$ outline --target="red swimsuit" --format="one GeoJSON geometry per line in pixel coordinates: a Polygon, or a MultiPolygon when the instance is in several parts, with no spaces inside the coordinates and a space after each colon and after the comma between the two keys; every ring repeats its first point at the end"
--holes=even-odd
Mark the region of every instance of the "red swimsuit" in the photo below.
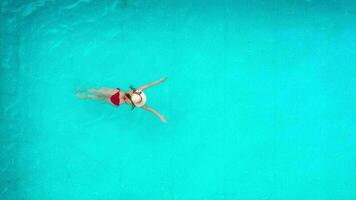
{"type": "Polygon", "coordinates": [[[120,102],[120,91],[118,91],[118,92],[111,96],[110,99],[110,100],[114,105],[119,106],[120,102]]]}

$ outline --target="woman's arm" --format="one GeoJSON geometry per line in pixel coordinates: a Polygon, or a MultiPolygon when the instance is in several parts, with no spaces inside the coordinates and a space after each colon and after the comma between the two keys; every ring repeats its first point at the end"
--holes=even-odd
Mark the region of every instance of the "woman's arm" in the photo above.
{"type": "Polygon", "coordinates": [[[144,85],[138,88],[138,89],[143,91],[144,90],[159,83],[165,82],[164,81],[168,78],[164,77],[160,79],[151,83],[144,85]]]}
{"type": "Polygon", "coordinates": [[[142,108],[146,110],[151,112],[157,116],[163,121],[161,122],[166,122],[166,118],[155,110],[145,105],[140,108],[142,108]]]}

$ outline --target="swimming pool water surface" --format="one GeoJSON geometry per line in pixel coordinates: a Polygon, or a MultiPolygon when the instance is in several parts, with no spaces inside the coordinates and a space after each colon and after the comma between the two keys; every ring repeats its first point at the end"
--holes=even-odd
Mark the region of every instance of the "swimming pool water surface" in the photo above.
{"type": "Polygon", "coordinates": [[[0,199],[9,200],[97,200],[121,199],[170,200],[268,200],[347,200],[356,199],[356,128],[355,124],[356,30],[356,5],[353,1],[315,0],[262,1],[258,0],[189,1],[161,0],[140,1],[134,0],[97,1],[87,0],[2,0],[0,24],[0,101],[0,199]],[[111,105],[88,100],[81,100],[74,94],[78,87],[85,89],[103,87],[128,89],[130,85],[137,87],[166,76],[168,81],[146,90],[147,104],[167,117],[166,125],[149,112],[137,109],[131,111],[129,106],[115,107],[111,105]]]}

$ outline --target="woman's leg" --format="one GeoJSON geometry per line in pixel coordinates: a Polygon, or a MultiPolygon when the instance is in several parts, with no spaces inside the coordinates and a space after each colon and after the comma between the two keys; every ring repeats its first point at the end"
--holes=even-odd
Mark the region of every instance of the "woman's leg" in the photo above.
{"type": "Polygon", "coordinates": [[[106,100],[106,97],[96,95],[86,94],[81,93],[77,93],[77,96],[82,99],[87,99],[102,100],[106,100]]]}
{"type": "Polygon", "coordinates": [[[113,95],[113,94],[118,91],[115,89],[106,88],[102,88],[100,89],[90,89],[88,90],[90,93],[95,94],[99,96],[105,97],[109,97],[113,95]]]}
{"type": "Polygon", "coordinates": [[[98,94],[89,94],[81,93],[79,87],[77,90],[77,96],[82,99],[88,99],[101,100],[105,100],[106,98],[105,96],[98,94]]]}
{"type": "Polygon", "coordinates": [[[101,94],[101,93],[100,89],[88,89],[89,94],[90,93],[97,94],[101,94]]]}

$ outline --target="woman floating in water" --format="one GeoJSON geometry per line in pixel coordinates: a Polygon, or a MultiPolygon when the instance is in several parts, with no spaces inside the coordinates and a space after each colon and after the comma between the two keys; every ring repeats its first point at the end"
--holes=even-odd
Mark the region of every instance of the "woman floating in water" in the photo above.
{"type": "Polygon", "coordinates": [[[157,116],[164,122],[166,122],[166,118],[155,110],[145,105],[146,101],[146,96],[143,91],[148,88],[157,84],[160,83],[164,82],[167,78],[164,77],[159,80],[153,82],[142,86],[136,89],[132,87],[130,91],[126,92],[117,88],[118,89],[107,88],[95,89],[91,89],[87,90],[92,94],[87,94],[81,93],[78,89],[77,93],[78,97],[82,99],[86,99],[103,100],[115,106],[118,106],[124,103],[128,104],[132,106],[132,110],[136,107],[142,108],[146,110],[151,112],[157,116]]]}

